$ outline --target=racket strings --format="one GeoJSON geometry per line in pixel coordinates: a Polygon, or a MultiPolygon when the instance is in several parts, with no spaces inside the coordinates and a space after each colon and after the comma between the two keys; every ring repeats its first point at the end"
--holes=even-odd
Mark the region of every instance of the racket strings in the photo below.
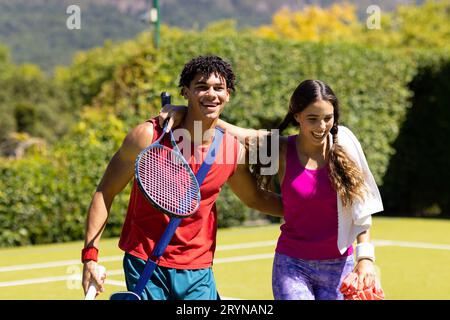
{"type": "Polygon", "coordinates": [[[192,175],[189,168],[186,168],[186,164],[181,160],[179,155],[175,154],[171,149],[157,147],[150,149],[141,157],[138,168],[138,174],[143,188],[156,204],[165,210],[177,215],[190,215],[198,208],[198,186],[192,175]]]}

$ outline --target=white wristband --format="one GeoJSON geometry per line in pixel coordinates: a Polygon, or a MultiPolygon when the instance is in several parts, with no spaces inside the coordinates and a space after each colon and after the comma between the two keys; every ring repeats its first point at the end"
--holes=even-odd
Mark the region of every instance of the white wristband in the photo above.
{"type": "Polygon", "coordinates": [[[372,243],[366,242],[361,242],[363,243],[358,243],[356,246],[356,259],[358,263],[361,259],[369,259],[375,262],[374,246],[372,243]]]}

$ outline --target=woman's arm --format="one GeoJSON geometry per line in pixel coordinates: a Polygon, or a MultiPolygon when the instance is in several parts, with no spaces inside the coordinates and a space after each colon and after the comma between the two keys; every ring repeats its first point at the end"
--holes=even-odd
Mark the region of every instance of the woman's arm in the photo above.
{"type": "Polygon", "coordinates": [[[171,127],[176,127],[180,125],[184,118],[186,113],[187,113],[187,106],[183,106],[181,105],[179,106],[167,104],[161,109],[159,114],[158,117],[159,124],[162,129],[164,126],[164,122],[167,118],[168,120],[168,125],[166,131],[167,132],[168,132],[173,128],[171,127]]]}
{"type": "Polygon", "coordinates": [[[261,189],[257,186],[254,176],[249,172],[248,167],[244,164],[239,164],[236,171],[227,182],[236,196],[247,206],[267,214],[274,216],[283,216],[283,205],[280,195],[272,192],[261,189]]]}
{"type": "MultiPolygon", "coordinates": [[[[261,145],[265,139],[261,139],[271,133],[266,130],[259,130],[248,128],[244,128],[233,125],[223,120],[219,119],[216,124],[219,127],[225,130],[232,135],[236,137],[239,141],[245,145],[247,143],[256,143],[258,137],[259,139],[259,144],[261,145]]],[[[185,115],[187,111],[187,106],[165,105],[161,110],[159,114],[159,125],[163,127],[164,120],[169,119],[169,123],[167,129],[168,132],[172,127],[176,127],[181,124],[185,115]]]]}
{"type": "Polygon", "coordinates": [[[374,262],[375,258],[374,251],[374,247],[370,240],[370,234],[368,230],[361,233],[357,236],[356,259],[357,259],[355,269],[355,271],[358,275],[359,282],[358,283],[358,290],[362,290],[369,287],[373,286],[375,283],[375,271],[374,262]]]}
{"type": "Polygon", "coordinates": [[[267,136],[270,133],[266,130],[259,130],[248,128],[244,128],[233,125],[221,119],[219,119],[216,124],[219,127],[225,130],[232,135],[238,138],[238,140],[242,142],[240,143],[245,143],[245,139],[248,138],[255,138],[267,136]]]}

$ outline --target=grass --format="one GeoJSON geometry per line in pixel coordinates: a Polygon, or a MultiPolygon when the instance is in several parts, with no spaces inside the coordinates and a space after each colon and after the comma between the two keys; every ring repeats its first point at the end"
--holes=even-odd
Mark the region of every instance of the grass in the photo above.
{"type": "MultiPolygon", "coordinates": [[[[424,219],[375,217],[371,235],[374,240],[389,240],[394,242],[389,245],[376,245],[376,263],[387,299],[404,300],[450,299],[450,220],[428,220],[424,219]],[[441,248],[431,248],[419,247],[421,243],[447,245],[441,248]],[[410,246],[406,247],[396,241],[408,242],[410,246]]],[[[69,243],[0,249],[0,299],[9,299],[78,300],[83,299],[79,278],[83,267],[79,261],[82,241],[69,243]],[[46,262],[65,261],[65,265],[25,270],[4,270],[9,266],[26,265],[46,262]],[[46,282],[19,285],[11,281],[39,279],[46,282]]],[[[276,240],[279,234],[279,225],[220,229],[218,233],[217,249],[213,269],[221,296],[245,299],[272,299],[271,284],[272,259],[276,240]],[[229,245],[243,244],[256,243],[254,247],[242,248],[234,248],[229,245]],[[236,256],[246,260],[237,262],[236,256]]],[[[100,261],[108,270],[108,279],[123,283],[122,264],[120,258],[123,254],[117,246],[118,238],[101,240],[100,261]],[[119,256],[114,261],[101,261],[110,256],[119,256]]],[[[110,293],[126,289],[117,285],[107,284],[105,293],[98,298],[108,300],[110,293]]]]}

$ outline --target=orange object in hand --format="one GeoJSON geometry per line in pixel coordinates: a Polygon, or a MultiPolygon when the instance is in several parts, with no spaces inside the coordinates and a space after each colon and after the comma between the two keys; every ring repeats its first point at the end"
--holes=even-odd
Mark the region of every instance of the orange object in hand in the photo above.
{"type": "Polygon", "coordinates": [[[384,300],[385,296],[383,291],[378,281],[375,281],[374,285],[368,288],[361,290],[357,290],[358,282],[358,275],[354,272],[352,272],[346,276],[343,281],[340,290],[343,295],[345,300],[384,300]]]}

